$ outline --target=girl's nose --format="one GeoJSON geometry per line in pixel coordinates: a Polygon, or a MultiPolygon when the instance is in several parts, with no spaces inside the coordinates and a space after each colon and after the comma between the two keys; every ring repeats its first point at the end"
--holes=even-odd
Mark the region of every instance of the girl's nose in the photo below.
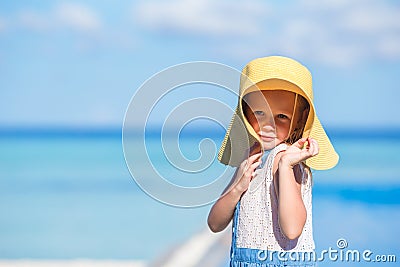
{"type": "Polygon", "coordinates": [[[267,116],[269,117],[265,117],[260,121],[259,122],[260,129],[263,129],[265,131],[274,131],[275,129],[275,123],[273,118],[271,117],[273,116],[267,116]]]}
{"type": "Polygon", "coordinates": [[[264,125],[263,125],[261,129],[266,132],[276,131],[275,130],[274,124],[266,124],[264,125]]]}

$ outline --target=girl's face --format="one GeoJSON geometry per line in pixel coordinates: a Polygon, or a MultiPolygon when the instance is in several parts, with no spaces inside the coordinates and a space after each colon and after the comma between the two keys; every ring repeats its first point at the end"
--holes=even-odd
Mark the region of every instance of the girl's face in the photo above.
{"type": "Polygon", "coordinates": [[[260,92],[258,91],[247,94],[244,99],[248,107],[243,110],[249,122],[260,138],[262,146],[264,150],[269,150],[283,142],[288,138],[293,112],[295,100],[295,93],[281,90],[265,90],[260,92]]]}

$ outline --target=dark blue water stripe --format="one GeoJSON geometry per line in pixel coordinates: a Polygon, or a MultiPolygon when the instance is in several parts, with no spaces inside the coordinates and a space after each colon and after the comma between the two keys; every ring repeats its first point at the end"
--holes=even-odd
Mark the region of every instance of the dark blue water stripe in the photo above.
{"type": "Polygon", "coordinates": [[[120,139],[122,135],[122,128],[0,128],[0,138],[37,138],[41,139],[56,138],[118,138],[120,139]]]}
{"type": "MultiPolygon", "coordinates": [[[[61,127],[57,128],[45,127],[32,128],[16,127],[0,127],[0,138],[82,138],[122,138],[122,126],[120,127],[115,127],[101,128],[97,127],[87,128],[65,128],[61,127]]],[[[328,128],[327,131],[328,135],[333,139],[371,139],[380,138],[397,140],[400,139],[400,128],[383,128],[377,131],[376,129],[360,128],[347,129],[337,128],[328,128]]],[[[223,138],[225,131],[220,127],[207,127],[203,128],[193,128],[181,132],[181,137],[200,137],[208,136],[212,137],[223,138]]],[[[146,138],[158,138],[161,134],[161,127],[145,129],[146,138]]],[[[137,128],[131,131],[132,136],[140,136],[143,132],[144,129],[137,128]]],[[[168,136],[171,132],[166,131],[163,133],[168,136]]]]}
{"type": "Polygon", "coordinates": [[[385,186],[367,185],[314,185],[313,190],[313,197],[318,198],[338,198],[349,202],[352,201],[358,201],[358,202],[371,204],[398,205],[400,204],[400,185],[389,185],[385,186]]]}

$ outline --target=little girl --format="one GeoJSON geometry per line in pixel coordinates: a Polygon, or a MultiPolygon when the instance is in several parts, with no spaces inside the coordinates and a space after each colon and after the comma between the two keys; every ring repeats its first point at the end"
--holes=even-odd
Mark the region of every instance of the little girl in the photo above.
{"type": "Polygon", "coordinates": [[[208,218],[208,225],[213,232],[223,231],[233,218],[231,254],[231,266],[315,266],[315,260],[309,257],[315,248],[312,232],[312,211],[311,194],[312,180],[310,168],[322,170],[334,167],[338,161],[338,156],[318,119],[313,105],[312,80],[310,72],[304,66],[290,58],[274,56],[252,60],[242,71],[238,105],[219,152],[219,159],[222,163],[238,167],[230,184],[212,208],[208,218]]]}

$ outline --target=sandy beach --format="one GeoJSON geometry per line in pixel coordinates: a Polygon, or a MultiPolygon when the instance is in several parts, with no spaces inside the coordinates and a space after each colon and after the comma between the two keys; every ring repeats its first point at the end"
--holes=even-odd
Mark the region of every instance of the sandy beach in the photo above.
{"type": "Polygon", "coordinates": [[[228,257],[231,238],[231,232],[229,225],[222,233],[212,233],[207,227],[176,248],[167,254],[161,257],[155,261],[149,264],[149,266],[154,267],[162,266],[163,267],[174,267],[178,266],[191,267],[198,267],[202,266],[215,267],[222,267],[228,257]]]}

